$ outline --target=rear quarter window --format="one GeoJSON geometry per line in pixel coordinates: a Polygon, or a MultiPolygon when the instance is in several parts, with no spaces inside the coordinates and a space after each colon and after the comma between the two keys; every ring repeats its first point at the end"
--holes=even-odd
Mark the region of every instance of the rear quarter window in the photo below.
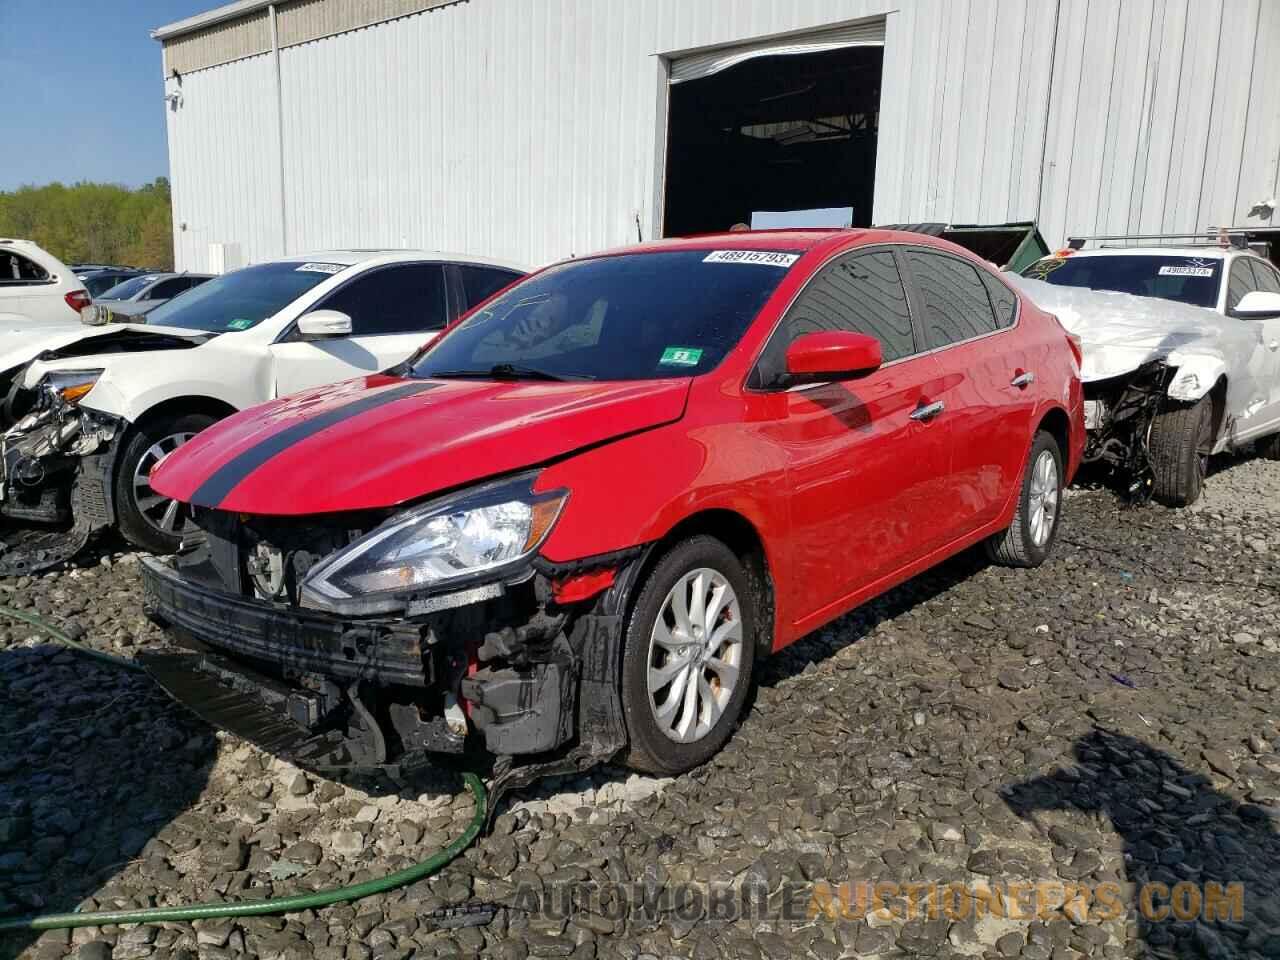
{"type": "Polygon", "coordinates": [[[49,281],[49,274],[44,268],[29,259],[11,251],[0,251],[0,284],[11,285],[22,285],[49,281]]]}

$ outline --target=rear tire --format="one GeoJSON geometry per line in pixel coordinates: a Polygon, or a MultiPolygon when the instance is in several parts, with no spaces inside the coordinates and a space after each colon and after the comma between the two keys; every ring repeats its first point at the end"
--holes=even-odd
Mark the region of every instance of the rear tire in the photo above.
{"type": "Polygon", "coordinates": [[[178,549],[184,532],[190,527],[189,507],[159,496],[143,482],[160,455],[167,454],[216,421],[212,416],[192,413],[154,419],[129,434],[117,465],[114,487],[118,528],[126,539],[139,548],[157,554],[173,553],[178,549]]]}
{"type": "Polygon", "coordinates": [[[1280,461],[1280,434],[1274,434],[1258,440],[1255,444],[1255,449],[1258,455],[1266,459],[1274,461],[1280,461]]]}
{"type": "Polygon", "coordinates": [[[1179,404],[1156,415],[1151,426],[1149,450],[1153,474],[1153,496],[1158,502],[1171,507],[1187,507],[1198,499],[1202,490],[1208,456],[1212,446],[1212,400],[1206,396],[1191,404],[1179,404]]]}
{"type": "Polygon", "coordinates": [[[1060,521],[1064,484],[1063,456],[1056,440],[1047,431],[1039,431],[1035,436],[1027,462],[1012,525],[1006,530],[986,540],[986,552],[991,561],[1000,565],[1019,568],[1034,568],[1042,564],[1050,554],[1060,521]]]}
{"type": "Polygon", "coordinates": [[[630,740],[624,762],[635,770],[666,775],[678,774],[706,762],[724,745],[735,727],[750,687],[755,650],[756,600],[742,563],[720,540],[701,534],[676,544],[651,569],[640,591],[625,630],[621,685],[623,713],[630,740]]]}

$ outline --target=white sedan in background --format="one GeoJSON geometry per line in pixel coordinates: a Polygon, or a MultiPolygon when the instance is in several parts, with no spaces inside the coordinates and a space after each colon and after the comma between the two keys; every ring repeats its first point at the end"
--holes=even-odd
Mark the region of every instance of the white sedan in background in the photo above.
{"type": "Polygon", "coordinates": [[[434,252],[331,251],[281,259],[248,267],[211,280],[149,313],[146,325],[128,324],[52,332],[34,345],[27,339],[6,354],[0,332],[0,382],[10,382],[3,413],[7,428],[0,446],[0,526],[21,522],[67,532],[66,542],[43,540],[37,556],[26,556],[12,544],[0,550],[0,572],[29,571],[75,554],[94,529],[114,523],[134,545],[159,553],[177,548],[189,520],[178,505],[154,493],[147,482],[153,464],[210,424],[239,410],[310,387],[382,371],[404,360],[459,314],[525,274],[519,266],[475,257],[434,252]]]}

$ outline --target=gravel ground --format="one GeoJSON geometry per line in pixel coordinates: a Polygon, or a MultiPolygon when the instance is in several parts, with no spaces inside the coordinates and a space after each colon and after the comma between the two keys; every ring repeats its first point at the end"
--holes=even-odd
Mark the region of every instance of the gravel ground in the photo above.
{"type": "MultiPolygon", "coordinates": [[[[0,936],[0,955],[128,960],[150,957],[387,960],[415,957],[698,957],[982,956],[1007,958],[1280,956],[1280,755],[1272,702],[1280,677],[1280,464],[1244,459],[1218,463],[1204,500],[1191,511],[1121,507],[1106,490],[1071,491],[1059,548],[1041,571],[1004,571],[963,556],[824,629],[764,664],[755,702],[734,740],[712,764],[672,781],[610,771],[529,791],[506,806],[493,832],[438,876],[385,896],[289,917],[0,936]],[[1138,908],[1143,883],[1245,884],[1242,916],[1159,921],[1138,908]],[[1117,910],[1046,893],[1040,918],[978,910],[1036,880],[1047,885],[1118,883],[1117,910]],[[949,914],[903,913],[905,884],[963,883],[949,914]],[[855,896],[840,911],[828,884],[898,883],[897,917],[855,896]],[[707,884],[743,887],[753,910],[737,914],[699,896],[707,884]],[[485,904],[473,927],[441,907],[485,904]]],[[[342,785],[316,780],[201,726],[135,676],[43,643],[29,627],[0,625],[0,913],[158,905],[319,889],[400,869],[464,829],[471,807],[456,781],[342,785]]],[[[86,643],[121,654],[161,639],[137,612],[137,558],[113,553],[40,577],[0,582],[0,600],[82,628],[86,643]]]]}

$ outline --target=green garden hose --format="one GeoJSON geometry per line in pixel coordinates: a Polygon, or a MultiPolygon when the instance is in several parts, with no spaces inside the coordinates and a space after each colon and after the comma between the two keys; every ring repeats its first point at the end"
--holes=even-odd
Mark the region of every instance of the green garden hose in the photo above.
{"type": "MultiPolygon", "coordinates": [[[[465,772],[462,777],[474,800],[472,819],[464,832],[444,848],[414,865],[379,878],[352,885],[286,897],[236,902],[216,902],[150,909],[51,914],[0,920],[0,932],[35,931],[91,926],[193,921],[199,919],[241,917],[295,912],[356,900],[395,889],[434,874],[466,850],[485,827],[487,812],[487,795],[482,781],[473,773],[465,772]]],[[[115,665],[137,670],[142,669],[132,661],[93,650],[77,642],[57,627],[32,614],[0,605],[0,615],[27,623],[78,652],[115,665]]]]}

